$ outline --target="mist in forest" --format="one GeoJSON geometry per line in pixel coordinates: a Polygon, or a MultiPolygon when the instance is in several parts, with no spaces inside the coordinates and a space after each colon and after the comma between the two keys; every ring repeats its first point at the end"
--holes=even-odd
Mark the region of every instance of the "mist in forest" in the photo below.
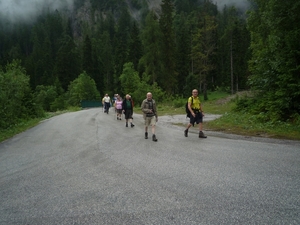
{"type": "Polygon", "coordinates": [[[34,21],[38,15],[45,12],[45,10],[47,11],[59,10],[63,8],[70,9],[72,9],[73,3],[74,0],[0,0],[0,19],[3,20],[14,23],[15,22],[19,21],[28,22],[34,21]]]}
{"type": "MultiPolygon", "coordinates": [[[[0,0],[0,20],[10,23],[21,21],[26,22],[32,22],[40,15],[48,11],[50,12],[56,10],[67,9],[72,10],[73,6],[74,0],[0,0]]],[[[222,10],[225,4],[229,6],[235,5],[238,8],[245,10],[250,6],[248,0],[213,0],[213,2],[217,4],[219,10],[222,10]]]]}
{"type": "Polygon", "coordinates": [[[221,11],[226,4],[229,8],[231,6],[235,6],[235,7],[240,9],[244,11],[248,9],[250,5],[248,0],[213,0],[214,3],[217,4],[219,11],[220,9],[221,11]]]}

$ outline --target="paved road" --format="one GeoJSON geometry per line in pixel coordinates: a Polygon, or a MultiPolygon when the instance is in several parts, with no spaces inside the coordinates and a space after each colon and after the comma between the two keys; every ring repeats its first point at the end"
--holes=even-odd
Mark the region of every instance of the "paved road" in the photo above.
{"type": "Polygon", "coordinates": [[[144,139],[143,123],[140,115],[134,115],[135,128],[125,128],[125,121],[117,121],[112,114],[104,114],[101,109],[94,108],[57,116],[43,122],[37,126],[0,144],[0,225],[15,224],[33,225],[54,224],[108,224],[115,225],[122,224],[131,225],[154,224],[198,224],[300,224],[300,142],[249,139],[236,136],[232,138],[208,131],[208,139],[198,139],[195,128],[185,139],[182,127],[167,125],[168,118],[160,118],[157,129],[158,143],[144,139]]]}

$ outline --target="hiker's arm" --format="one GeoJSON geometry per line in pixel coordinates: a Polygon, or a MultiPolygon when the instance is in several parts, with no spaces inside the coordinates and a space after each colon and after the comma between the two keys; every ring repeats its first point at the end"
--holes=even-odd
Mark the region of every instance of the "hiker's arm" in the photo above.
{"type": "Polygon", "coordinates": [[[156,103],[154,103],[154,112],[156,119],[156,123],[158,121],[158,117],[157,110],[156,103]]]}
{"type": "Polygon", "coordinates": [[[195,114],[191,107],[191,102],[188,102],[188,108],[191,113],[192,116],[195,117],[195,114]]]}
{"type": "Polygon", "coordinates": [[[145,101],[143,101],[141,107],[142,112],[146,114],[149,110],[150,109],[145,108],[145,101]]]}
{"type": "Polygon", "coordinates": [[[203,117],[204,115],[204,113],[203,108],[201,103],[200,105],[200,111],[202,114],[203,117]]]}

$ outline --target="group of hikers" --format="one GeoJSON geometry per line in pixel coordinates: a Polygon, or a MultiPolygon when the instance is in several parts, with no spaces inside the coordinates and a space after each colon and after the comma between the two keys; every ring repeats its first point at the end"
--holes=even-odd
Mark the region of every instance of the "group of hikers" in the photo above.
{"type": "Polygon", "coordinates": [[[134,105],[133,101],[130,95],[128,94],[126,95],[124,101],[119,94],[115,94],[113,98],[113,100],[111,100],[108,94],[105,94],[104,98],[102,99],[103,109],[104,107],[104,112],[108,114],[111,106],[114,106],[115,111],[117,118],[117,120],[121,120],[122,118],[122,113],[124,113],[126,122],[126,127],[128,127],[128,122],[129,122],[131,127],[134,127],[134,125],[132,121],[133,117],[132,118],[133,113],[133,109],[134,105]]]}
{"type": "MultiPolygon", "coordinates": [[[[130,95],[126,93],[125,99],[122,99],[119,94],[115,94],[112,100],[112,102],[108,94],[106,94],[102,100],[103,105],[104,109],[104,112],[108,113],[111,105],[113,105],[117,116],[117,120],[122,120],[122,113],[125,117],[125,125],[127,128],[129,123],[132,128],[136,125],[133,124],[133,111],[134,103],[130,95]]],[[[143,113],[144,122],[145,128],[145,139],[148,139],[148,127],[151,126],[151,132],[153,141],[157,142],[155,131],[155,127],[158,120],[158,117],[156,103],[152,97],[152,93],[148,92],[146,95],[146,99],[142,100],[141,109],[143,113]]],[[[202,130],[202,125],[204,114],[203,115],[202,105],[198,96],[198,90],[194,89],[192,92],[192,96],[188,98],[188,109],[190,112],[190,120],[184,132],[184,136],[188,138],[188,131],[191,126],[194,126],[195,123],[199,125],[199,138],[206,138],[202,130]]]]}

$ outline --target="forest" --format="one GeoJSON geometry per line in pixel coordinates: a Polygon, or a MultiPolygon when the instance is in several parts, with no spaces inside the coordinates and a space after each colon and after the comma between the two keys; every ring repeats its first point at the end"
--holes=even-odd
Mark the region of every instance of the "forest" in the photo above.
{"type": "Polygon", "coordinates": [[[233,94],[242,90],[252,90],[253,96],[240,100],[237,105],[237,110],[250,112],[260,117],[261,121],[280,120],[300,124],[300,27],[297,23],[300,19],[300,0],[248,0],[249,6],[247,10],[241,9],[233,5],[225,5],[220,9],[212,0],[169,0],[153,1],[141,0],[76,0],[72,1],[62,0],[59,7],[42,7],[36,16],[29,19],[12,20],[8,15],[0,11],[0,110],[1,116],[0,129],[6,129],[24,119],[40,117],[47,111],[63,110],[71,106],[80,106],[80,100],[100,100],[106,92],[112,95],[116,92],[122,96],[128,93],[139,103],[143,100],[147,91],[151,91],[159,103],[167,99],[186,98],[191,95],[191,89],[198,88],[205,101],[209,91],[223,90],[233,94]],[[152,2],[159,2],[154,7],[152,2]]]}

